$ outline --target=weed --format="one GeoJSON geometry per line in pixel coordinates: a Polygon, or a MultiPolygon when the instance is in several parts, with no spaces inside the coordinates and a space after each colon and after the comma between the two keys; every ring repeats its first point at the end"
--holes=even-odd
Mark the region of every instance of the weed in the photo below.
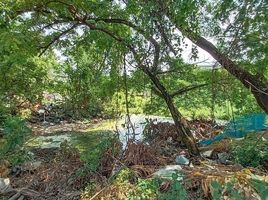
{"type": "Polygon", "coordinates": [[[135,175],[133,171],[128,168],[126,168],[122,169],[116,176],[115,181],[117,183],[123,183],[128,182],[132,180],[133,180],[135,175]]]}
{"type": "Polygon", "coordinates": [[[261,198],[262,199],[266,199],[264,200],[268,199],[268,183],[260,180],[255,179],[251,179],[250,183],[254,188],[257,192],[261,198]]]}
{"type": "Polygon", "coordinates": [[[19,163],[20,163],[28,157],[26,151],[21,149],[25,141],[26,136],[32,131],[26,126],[26,125],[25,121],[17,117],[13,117],[11,118],[7,118],[4,123],[3,128],[4,137],[3,138],[3,143],[0,148],[0,154],[2,158],[7,158],[12,164],[19,163]]]}
{"type": "Polygon", "coordinates": [[[156,199],[158,190],[158,182],[154,179],[138,179],[136,186],[135,184],[135,189],[131,191],[128,195],[127,199],[132,200],[137,200],[137,199],[141,200],[145,200],[156,199]]]}
{"type": "Polygon", "coordinates": [[[256,136],[256,134],[251,134],[247,136],[242,140],[237,142],[236,141],[232,147],[233,151],[232,152],[232,156],[235,161],[245,167],[252,166],[250,167],[255,167],[259,166],[261,161],[267,159],[268,155],[268,151],[267,146],[268,148],[268,143],[267,141],[263,141],[261,138],[256,136]]]}
{"type": "Polygon", "coordinates": [[[81,160],[85,162],[86,163],[89,170],[92,171],[97,171],[101,165],[101,163],[104,153],[109,150],[107,149],[112,149],[112,154],[116,153],[116,148],[114,145],[117,139],[118,138],[113,138],[112,136],[108,136],[106,135],[101,138],[97,144],[96,143],[93,149],[91,146],[90,150],[85,150],[85,151],[81,153],[81,160]]]}
{"type": "Polygon", "coordinates": [[[92,196],[93,196],[96,190],[97,184],[95,181],[90,181],[85,188],[82,194],[82,198],[84,199],[88,199],[92,196]]]}

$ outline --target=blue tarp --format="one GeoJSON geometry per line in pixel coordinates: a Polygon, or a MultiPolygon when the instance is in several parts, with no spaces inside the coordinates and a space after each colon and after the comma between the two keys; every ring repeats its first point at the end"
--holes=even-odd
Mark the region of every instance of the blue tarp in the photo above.
{"type": "Polygon", "coordinates": [[[208,145],[216,141],[223,140],[221,139],[228,138],[241,138],[247,135],[248,133],[253,132],[257,132],[268,128],[267,124],[268,116],[262,113],[257,113],[259,114],[253,114],[241,117],[233,120],[228,123],[225,128],[223,133],[209,139],[200,141],[199,143],[204,145],[208,145]]]}

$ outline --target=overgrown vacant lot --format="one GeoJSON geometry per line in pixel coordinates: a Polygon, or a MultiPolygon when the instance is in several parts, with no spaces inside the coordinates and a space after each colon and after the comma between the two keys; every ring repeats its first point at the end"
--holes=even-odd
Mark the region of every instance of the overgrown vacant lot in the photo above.
{"type": "Polygon", "coordinates": [[[138,0],[31,0],[23,1],[6,0],[0,3],[0,193],[0,199],[6,200],[41,199],[73,199],[92,200],[119,199],[148,200],[155,199],[172,200],[195,199],[214,200],[229,199],[268,200],[268,48],[268,2],[259,0],[243,1],[201,0],[138,0]]]}

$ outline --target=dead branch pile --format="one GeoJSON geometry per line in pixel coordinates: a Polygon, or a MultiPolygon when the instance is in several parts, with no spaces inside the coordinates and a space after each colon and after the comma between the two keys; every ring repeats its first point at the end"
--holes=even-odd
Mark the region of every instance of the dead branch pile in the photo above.
{"type": "Polygon", "coordinates": [[[147,145],[143,143],[135,143],[134,141],[130,140],[127,145],[127,148],[125,154],[125,161],[126,165],[130,166],[135,165],[162,165],[166,163],[166,158],[163,158],[165,157],[159,155],[157,151],[148,145],[147,145]]]}
{"type": "Polygon", "coordinates": [[[153,165],[134,165],[129,168],[133,171],[133,172],[135,175],[135,177],[142,178],[147,178],[151,177],[154,172],[157,171],[158,167],[153,165]]]}
{"type": "Polygon", "coordinates": [[[197,140],[199,140],[211,138],[217,135],[223,131],[223,127],[218,125],[214,122],[212,120],[200,119],[194,119],[196,120],[188,121],[188,122],[190,126],[191,130],[195,131],[194,132],[194,134],[197,140]]]}
{"type": "Polygon", "coordinates": [[[144,132],[145,137],[147,137],[150,141],[155,140],[167,140],[168,138],[172,138],[173,141],[181,142],[181,140],[178,135],[176,131],[175,125],[168,122],[161,122],[155,123],[153,122],[155,121],[151,120],[148,125],[144,132]]]}
{"type": "MultiPolygon", "coordinates": [[[[199,166],[195,166],[195,168],[185,167],[183,171],[186,175],[187,178],[183,180],[183,184],[185,188],[189,191],[189,190],[202,189],[203,197],[206,199],[212,199],[212,193],[217,189],[212,187],[212,183],[216,182],[222,185],[223,189],[221,192],[222,199],[230,199],[230,188],[228,188],[228,184],[233,184],[232,187],[233,189],[243,196],[243,199],[250,200],[254,199],[255,200],[259,200],[261,199],[257,192],[251,183],[252,178],[253,174],[253,171],[249,169],[243,169],[240,167],[221,165],[211,165],[204,163],[199,166]]],[[[267,174],[265,175],[258,175],[254,172],[255,179],[261,180],[268,183],[268,178],[267,174]]]]}
{"type": "Polygon", "coordinates": [[[32,199],[36,199],[40,200],[47,199],[54,200],[63,199],[69,200],[80,199],[80,190],[84,189],[90,179],[90,174],[82,176],[78,176],[77,172],[83,168],[83,164],[80,160],[78,155],[74,152],[70,153],[71,151],[70,149],[68,150],[61,148],[57,154],[55,158],[51,157],[49,161],[43,163],[39,168],[34,171],[21,173],[16,176],[11,178],[11,181],[13,188],[17,188],[26,187],[39,193],[41,195],[36,198],[29,198],[32,199]]]}
{"type": "MultiPolygon", "coordinates": [[[[157,124],[155,120],[150,120],[149,119],[148,124],[144,130],[144,134],[146,138],[150,141],[156,141],[171,140],[177,143],[177,144],[181,144],[181,140],[180,137],[177,132],[174,124],[167,122],[157,122],[157,124]]],[[[213,137],[222,132],[223,127],[217,126],[213,121],[209,120],[204,120],[200,119],[200,120],[195,119],[197,120],[188,121],[188,125],[189,124],[191,129],[194,133],[196,140],[201,140],[213,137]]]]}

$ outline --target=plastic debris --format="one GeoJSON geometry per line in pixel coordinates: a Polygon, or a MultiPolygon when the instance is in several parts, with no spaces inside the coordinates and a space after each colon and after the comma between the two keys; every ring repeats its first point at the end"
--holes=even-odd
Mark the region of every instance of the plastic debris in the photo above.
{"type": "MultiPolygon", "coordinates": [[[[180,165],[168,165],[164,167],[165,168],[160,169],[153,174],[154,177],[156,177],[168,179],[172,180],[172,174],[181,172],[182,168],[180,165]]],[[[183,176],[178,176],[177,180],[181,181],[182,179],[183,181],[183,176]]]]}
{"type": "Polygon", "coordinates": [[[209,158],[212,156],[213,150],[209,150],[201,153],[202,155],[203,156],[209,158]]]}
{"type": "Polygon", "coordinates": [[[178,155],[180,156],[176,156],[175,162],[177,163],[175,164],[184,165],[189,165],[190,162],[189,159],[188,159],[183,155],[178,155]]]}
{"type": "Polygon", "coordinates": [[[228,160],[230,156],[228,153],[224,152],[222,153],[218,153],[218,161],[220,164],[224,164],[227,165],[232,163],[230,162],[232,161],[228,160]]]}
{"type": "Polygon", "coordinates": [[[8,193],[8,192],[12,191],[12,188],[10,184],[10,179],[8,178],[0,178],[0,194],[8,193]]]}

